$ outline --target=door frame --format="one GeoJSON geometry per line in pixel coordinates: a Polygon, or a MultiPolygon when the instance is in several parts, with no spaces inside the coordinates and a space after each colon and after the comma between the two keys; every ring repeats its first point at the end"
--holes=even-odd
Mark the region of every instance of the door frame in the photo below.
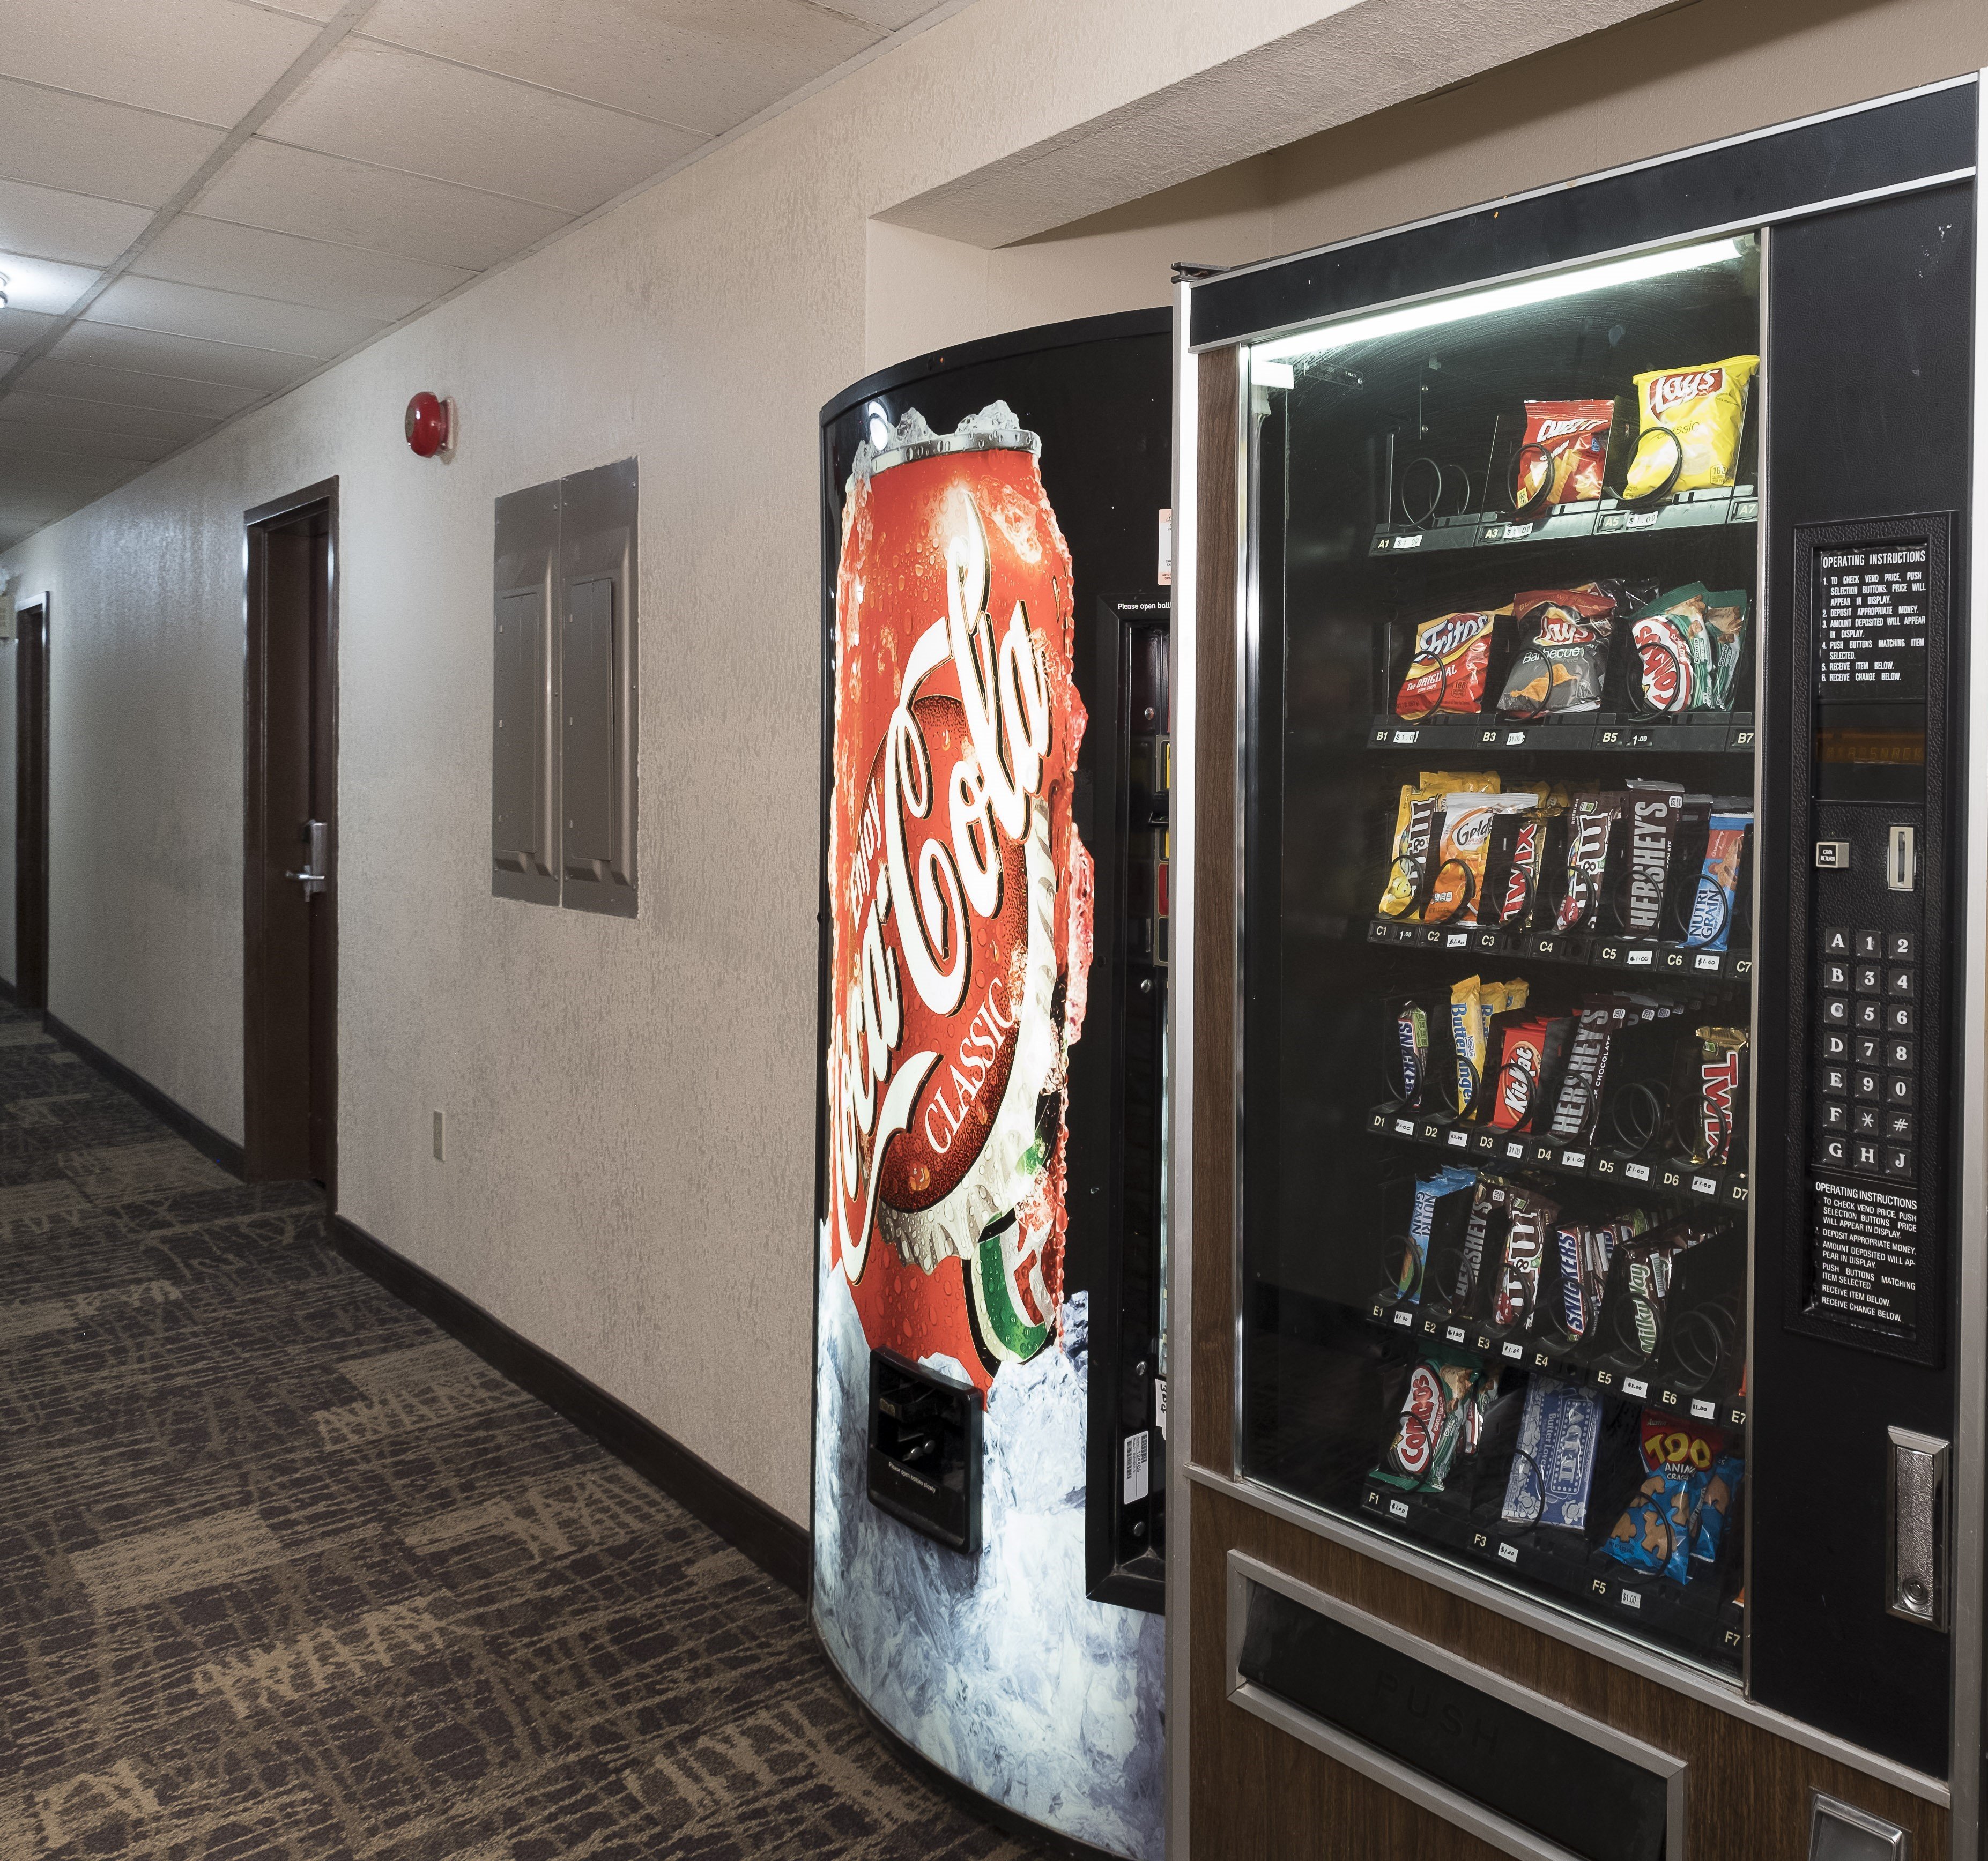
{"type": "MultiPolygon", "coordinates": [[[[266,728],[263,681],[267,614],[252,532],[324,506],[329,524],[326,621],[333,769],[338,768],[340,736],[339,675],[340,574],[339,478],[333,475],[244,512],[243,963],[243,1112],[245,1177],[259,1180],[259,1151],[266,1154],[266,1135],[262,1128],[260,1059],[268,1038],[262,1012],[264,916],[261,865],[265,824],[261,752],[266,728]]],[[[339,1134],[336,1113],[338,1091],[339,810],[334,805],[327,838],[326,885],[320,901],[329,913],[330,974],[323,981],[329,993],[333,1040],[327,1064],[331,1101],[326,1180],[326,1213],[336,1212],[339,1134]]]]}
{"type": "Polygon", "coordinates": [[[49,653],[52,596],[47,591],[16,610],[16,666],[15,875],[15,999],[19,1007],[45,1015],[48,1007],[49,936],[49,653]],[[38,975],[31,989],[23,958],[30,917],[38,913],[39,925],[32,927],[39,950],[38,975]],[[29,614],[38,615],[32,643],[21,622],[29,614]],[[32,867],[35,876],[32,887],[23,884],[23,875],[32,867]],[[30,780],[30,757],[36,765],[30,780]]]}

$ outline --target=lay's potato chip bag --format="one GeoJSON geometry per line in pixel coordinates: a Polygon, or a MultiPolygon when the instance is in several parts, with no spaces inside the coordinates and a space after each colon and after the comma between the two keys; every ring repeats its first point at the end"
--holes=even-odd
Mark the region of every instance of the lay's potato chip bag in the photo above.
{"type": "Polygon", "coordinates": [[[1641,373],[1634,377],[1640,430],[1622,495],[1631,501],[1732,484],[1751,380],[1760,364],[1758,356],[1743,356],[1703,366],[1641,373]]]}

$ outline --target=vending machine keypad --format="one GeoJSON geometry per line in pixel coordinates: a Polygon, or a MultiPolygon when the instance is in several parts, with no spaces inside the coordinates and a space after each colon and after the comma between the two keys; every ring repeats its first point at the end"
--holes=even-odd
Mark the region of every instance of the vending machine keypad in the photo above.
{"type": "Polygon", "coordinates": [[[1820,941],[1817,1096],[1813,1124],[1813,1155],[1817,1164],[1861,1174],[1910,1180],[1917,1179],[1915,1116],[1919,1090],[1914,1008],[1919,991],[1917,934],[1909,930],[1831,924],[1823,928],[1820,941]]]}

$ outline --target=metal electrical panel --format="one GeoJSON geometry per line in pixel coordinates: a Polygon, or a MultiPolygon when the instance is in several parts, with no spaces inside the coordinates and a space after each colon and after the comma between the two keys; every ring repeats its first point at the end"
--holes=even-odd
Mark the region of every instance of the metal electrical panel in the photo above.
{"type": "Polygon", "coordinates": [[[555,727],[560,693],[560,668],[553,620],[560,535],[560,486],[553,482],[499,498],[495,508],[492,848],[493,895],[553,904],[560,903],[559,847],[560,759],[555,727]]]}
{"type": "Polygon", "coordinates": [[[637,646],[634,595],[637,468],[632,458],[497,499],[495,551],[492,844],[493,895],[630,917],[636,914],[637,646]]]}
{"type": "Polygon", "coordinates": [[[636,645],[633,598],[637,464],[631,459],[569,477],[561,483],[562,685],[563,745],[563,902],[570,907],[624,916],[635,915],[636,645]]]}

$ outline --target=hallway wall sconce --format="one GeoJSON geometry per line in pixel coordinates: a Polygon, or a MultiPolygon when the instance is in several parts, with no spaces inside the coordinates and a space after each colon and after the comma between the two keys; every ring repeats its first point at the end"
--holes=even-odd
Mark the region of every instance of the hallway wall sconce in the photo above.
{"type": "Polygon", "coordinates": [[[418,456],[425,458],[439,455],[446,460],[453,455],[457,424],[455,402],[424,390],[415,393],[407,404],[404,417],[404,432],[407,444],[418,456]]]}

